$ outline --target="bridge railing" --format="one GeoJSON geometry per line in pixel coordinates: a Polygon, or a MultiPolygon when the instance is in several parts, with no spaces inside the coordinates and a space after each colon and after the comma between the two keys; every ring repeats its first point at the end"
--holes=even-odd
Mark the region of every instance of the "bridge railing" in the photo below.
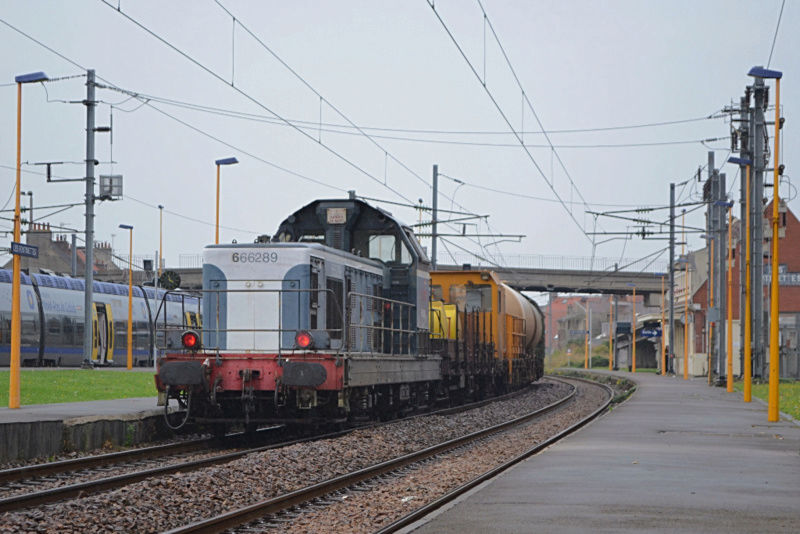
{"type": "MultiPolygon", "coordinates": [[[[495,262],[505,268],[524,268],[557,270],[610,271],[618,270],[633,271],[640,271],[650,273],[662,273],[668,270],[668,261],[655,261],[650,264],[651,259],[636,260],[605,257],[599,257],[552,255],[520,254],[522,255],[504,255],[500,257],[495,257],[495,262]]],[[[476,268],[489,267],[495,267],[492,262],[467,253],[457,253],[439,258],[439,264],[453,263],[456,265],[469,264],[476,268]]]]}

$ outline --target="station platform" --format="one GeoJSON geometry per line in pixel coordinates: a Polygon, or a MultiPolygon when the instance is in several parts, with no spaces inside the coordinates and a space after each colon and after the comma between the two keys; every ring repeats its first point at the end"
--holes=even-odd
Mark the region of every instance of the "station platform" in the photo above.
{"type": "Polygon", "coordinates": [[[150,397],[22,406],[18,409],[0,408],[0,461],[12,461],[59,454],[72,451],[93,449],[111,446],[127,446],[154,439],[168,434],[163,424],[163,408],[156,407],[157,397],[150,397]]]}
{"type": "Polygon", "coordinates": [[[741,393],[727,393],[724,388],[709,387],[704,377],[689,380],[646,373],[617,373],[638,383],[637,392],[626,402],[555,445],[476,488],[449,505],[404,530],[415,534],[481,532],[517,533],[538,532],[744,532],[800,532],[800,424],[788,418],[769,424],[766,405],[754,398],[752,403],[743,403],[741,393]]]}

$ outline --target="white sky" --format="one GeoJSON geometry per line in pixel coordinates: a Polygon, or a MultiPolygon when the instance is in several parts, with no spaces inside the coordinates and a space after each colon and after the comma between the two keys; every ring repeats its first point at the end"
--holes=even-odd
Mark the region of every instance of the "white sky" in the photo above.
{"type": "MultiPolygon", "coordinates": [[[[198,254],[214,237],[215,159],[236,155],[241,164],[222,169],[221,241],[249,242],[260,233],[272,234],[286,216],[315,198],[344,196],[350,188],[365,196],[403,202],[398,194],[430,203],[431,166],[468,184],[462,186],[442,177],[440,207],[450,208],[452,195],[467,210],[490,215],[491,231],[527,235],[521,244],[501,243],[502,254],[591,255],[591,244],[560,204],[526,197],[555,198],[523,149],[373,139],[321,131],[321,141],[375,178],[342,161],[317,142],[318,129],[308,130],[312,140],[290,127],[199,112],[151,101],[156,107],[236,147],[231,148],[202,135],[123,94],[98,89],[97,125],[107,125],[113,103],[113,165],[101,164],[95,174],[123,173],[126,199],[96,205],[96,240],[113,241],[118,252],[127,253],[127,234],[118,224],[134,224],[134,255],[151,255],[158,247],[158,204],[165,204],[164,253],[168,266],[178,266],[180,254],[198,254]],[[327,184],[326,188],[271,167],[244,152],[327,184]],[[514,192],[510,196],[478,189],[476,185],[514,192]],[[385,156],[385,150],[423,180],[385,156]]],[[[484,7],[545,130],[598,128],[704,117],[740,100],[752,66],[767,64],[782,1],[484,1],[484,7]]],[[[222,4],[325,98],[359,126],[460,131],[508,131],[508,127],[426,1],[253,2],[222,0],[222,4]]],[[[320,121],[320,99],[237,25],[232,39],[232,19],[213,1],[121,1],[123,11],[225,79],[223,83],[130,22],[101,1],[3,1],[0,18],[115,85],[138,93],[242,112],[312,121],[320,121]],[[257,105],[229,86],[234,55],[234,85],[265,107],[257,105]]],[[[602,132],[550,134],[556,150],[584,199],[596,210],[668,204],[669,182],[683,182],[707,161],[708,148],[699,143],[640,147],[571,148],[558,146],[685,141],[729,136],[729,122],[719,119],[668,126],[602,132]]],[[[83,161],[85,148],[85,106],[56,101],[80,101],[86,96],[83,78],[23,88],[23,161],[83,161]]],[[[0,23],[0,97],[0,205],[14,190],[16,75],[41,70],[52,78],[82,73],[80,69],[0,23]]],[[[794,119],[800,88],[796,79],[800,3],[787,0],[770,67],[785,72],[781,98],[786,119],[781,156],[788,176],[794,175],[799,134],[794,119]]],[[[479,4],[466,0],[436,0],[436,9],[482,77],[484,66],[484,26],[479,4]]],[[[514,126],[530,131],[539,129],[518,90],[489,32],[485,54],[487,86],[514,126]]],[[[36,207],[83,201],[83,183],[47,184],[43,176],[24,172],[22,191],[34,190],[36,220],[48,211],[36,207]]],[[[579,200],[549,148],[531,148],[531,154],[565,201],[579,200]]],[[[635,239],[598,245],[597,256],[637,258],[661,249],[667,242],[635,239]]],[[[512,135],[448,135],[370,131],[390,136],[497,143],[515,143],[512,135]]],[[[82,205],[45,219],[53,224],[83,229],[82,205]]],[[[97,135],[97,158],[106,163],[111,157],[108,133],[97,135]]],[[[572,204],[572,217],[589,228],[592,222],[581,203],[572,204]]],[[[83,165],[56,166],[58,176],[83,177],[83,165]]],[[[681,200],[697,200],[700,186],[694,182],[678,190],[681,200]]],[[[322,122],[345,123],[329,105],[322,105],[322,122]]],[[[415,210],[386,206],[406,222],[417,222],[415,210]]],[[[714,142],[718,167],[727,155],[729,140],[714,142]]],[[[603,229],[623,232],[626,224],[605,219],[603,229]]],[[[481,250],[474,242],[458,238],[455,243],[474,252],[481,250]]],[[[703,227],[703,211],[697,211],[686,222],[703,227]]],[[[729,189],[738,170],[726,164],[729,189]]],[[[542,135],[527,134],[526,142],[544,144],[542,135]]],[[[440,247],[440,262],[449,261],[445,247],[440,247]]],[[[796,191],[786,186],[781,193],[796,198],[796,191]]],[[[797,198],[789,206],[800,212],[797,198]]]]}

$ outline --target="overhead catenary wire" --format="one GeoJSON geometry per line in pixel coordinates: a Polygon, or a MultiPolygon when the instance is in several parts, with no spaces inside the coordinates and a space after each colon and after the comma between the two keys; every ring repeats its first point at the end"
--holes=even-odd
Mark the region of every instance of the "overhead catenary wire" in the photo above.
{"type": "MultiPolygon", "coordinates": [[[[310,134],[290,123],[281,115],[277,113],[245,91],[226,80],[212,69],[171,43],[137,20],[121,10],[114,7],[105,0],[100,1],[112,8],[118,13],[177,53],[215,78],[229,86],[244,97],[281,120],[309,139],[314,140],[326,150],[371,179],[410,203],[410,199],[351,160],[331,147],[317,140],[310,134]]],[[[235,21],[263,47],[289,70],[323,101],[338,113],[344,119],[356,126],[349,118],[314,89],[305,79],[300,76],[246,26],[242,23],[240,18],[234,16],[218,2],[217,2],[235,21]]],[[[411,169],[404,163],[393,156],[365,132],[367,138],[402,167],[430,187],[430,183],[411,169]]]]}
{"type": "MultiPolygon", "coordinates": [[[[557,198],[566,212],[587,239],[593,244],[593,238],[588,235],[584,227],[575,217],[571,210],[561,197],[553,184],[553,179],[548,179],[540,165],[533,156],[528,148],[524,146],[523,138],[512,124],[506,113],[485,83],[485,78],[481,77],[472,61],[467,57],[466,53],[438,12],[434,0],[427,0],[434,14],[453,43],[475,77],[481,85],[489,98],[504,121],[516,138],[536,170],[557,198]]],[[[498,44],[522,93],[537,121],[541,130],[545,131],[539,119],[526,96],[525,92],[498,39],[498,44]]],[[[484,15],[484,22],[488,18],[483,6],[478,2],[484,15]]],[[[567,173],[568,178],[574,189],[574,183],[567,173]]],[[[564,169],[562,160],[556,154],[557,158],[564,169]]],[[[546,139],[550,142],[549,137],[545,135],[546,139]]],[[[578,190],[579,196],[583,197],[578,190]]]]}
{"type": "MultiPolygon", "coordinates": [[[[338,132],[342,130],[355,130],[410,134],[480,136],[509,136],[513,134],[508,131],[430,129],[351,125],[343,123],[336,123],[321,121],[312,121],[293,118],[286,118],[282,121],[273,115],[266,115],[195,103],[140,92],[137,96],[173,106],[224,116],[268,122],[285,126],[287,122],[302,127],[307,127],[316,131],[322,126],[324,132],[338,132]]],[[[706,116],[657,122],[612,126],[582,128],[556,129],[545,132],[540,130],[519,132],[526,135],[586,133],[645,128],[689,123],[724,118],[725,114],[715,112],[706,116]]],[[[114,104],[116,106],[123,105],[130,97],[114,104]]]]}
{"type": "MultiPolygon", "coordinates": [[[[325,123],[314,123],[293,119],[282,120],[269,116],[183,102],[172,99],[137,93],[128,98],[138,98],[141,103],[131,110],[119,108],[120,102],[111,105],[127,113],[135,111],[149,101],[153,101],[172,106],[224,117],[282,126],[289,126],[313,132],[322,132],[334,134],[363,137],[368,128],[364,128],[358,131],[351,131],[356,128],[348,125],[328,125],[324,128],[325,123]]],[[[643,142],[560,144],[556,145],[525,143],[527,148],[554,148],[577,149],[614,148],[631,148],[711,143],[730,139],[730,136],[643,142]]],[[[371,139],[377,139],[419,143],[504,148],[519,148],[519,144],[511,143],[429,138],[376,134],[368,134],[371,139]]],[[[513,135],[509,132],[481,132],[485,135],[513,135]]],[[[369,130],[394,131],[404,132],[408,130],[372,128],[369,130]]],[[[380,149],[394,161],[398,161],[381,146],[380,149]]],[[[602,131],[603,127],[592,130],[571,130],[574,131],[602,131]]],[[[527,132],[528,135],[543,132],[527,132]]],[[[470,135],[467,131],[461,135],[470,135]]]]}
{"type": "MultiPolygon", "coordinates": [[[[87,70],[84,66],[62,54],[29,34],[17,28],[4,20],[0,19],[1,22],[17,33],[30,40],[66,61],[72,65],[82,70],[87,70]]],[[[256,159],[272,166],[301,178],[310,180],[326,187],[335,187],[299,174],[271,163],[261,158],[256,157],[256,159]]],[[[236,148],[235,146],[225,142],[206,132],[183,121],[184,125],[230,147],[236,148]]],[[[101,76],[96,78],[109,85],[107,88],[118,88],[114,83],[101,76]]],[[[149,106],[179,122],[182,121],[159,109],[149,106]]],[[[181,216],[191,221],[192,218],[181,216]]],[[[236,229],[235,230],[243,231],[244,230],[236,229]]],[[[343,191],[341,188],[337,190],[343,191]]],[[[231,228],[223,226],[223,228],[231,228]]],[[[140,106],[145,104],[143,102],[140,106]]],[[[246,151],[240,151],[243,153],[246,151]]]]}
{"type": "Polygon", "coordinates": [[[770,66],[776,42],[785,5],[785,0],[782,0],[780,11],[774,34],[767,64],[767,69],[770,66]]]}
{"type": "MultiPolygon", "coordinates": [[[[359,165],[353,160],[324,143],[318,142],[312,135],[288,122],[283,116],[274,111],[268,106],[239,87],[229,82],[221,75],[206,65],[143,24],[106,0],[99,0],[104,4],[154,38],[183,57],[190,62],[216,79],[232,89],[249,101],[285,122],[299,133],[327,151],[361,174],[369,178],[410,203],[412,201],[395,188],[387,184],[359,165]]],[[[240,23],[241,28],[246,28],[240,23]]]]}

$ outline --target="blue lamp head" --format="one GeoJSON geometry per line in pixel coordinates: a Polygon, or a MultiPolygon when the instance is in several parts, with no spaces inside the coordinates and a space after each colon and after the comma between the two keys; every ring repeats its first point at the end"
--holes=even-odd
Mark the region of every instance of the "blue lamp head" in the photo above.
{"type": "Polygon", "coordinates": [[[215,164],[219,166],[222,165],[226,165],[237,164],[238,162],[237,158],[233,157],[229,157],[231,158],[226,158],[215,160],[215,164]]]}
{"type": "Polygon", "coordinates": [[[133,226],[131,225],[123,224],[119,224],[119,228],[123,229],[132,230],[133,230],[133,226]]]}
{"type": "Polygon", "coordinates": [[[745,158],[733,157],[729,157],[727,161],[730,163],[736,164],[742,166],[752,166],[752,160],[745,158]]]}
{"type": "Polygon", "coordinates": [[[15,76],[15,83],[32,83],[46,81],[49,79],[45,73],[40,71],[40,72],[29,73],[15,76]]]}
{"type": "Polygon", "coordinates": [[[753,77],[767,79],[782,79],[782,72],[780,71],[767,69],[763,67],[759,66],[753,66],[748,73],[748,75],[753,77]]]}

